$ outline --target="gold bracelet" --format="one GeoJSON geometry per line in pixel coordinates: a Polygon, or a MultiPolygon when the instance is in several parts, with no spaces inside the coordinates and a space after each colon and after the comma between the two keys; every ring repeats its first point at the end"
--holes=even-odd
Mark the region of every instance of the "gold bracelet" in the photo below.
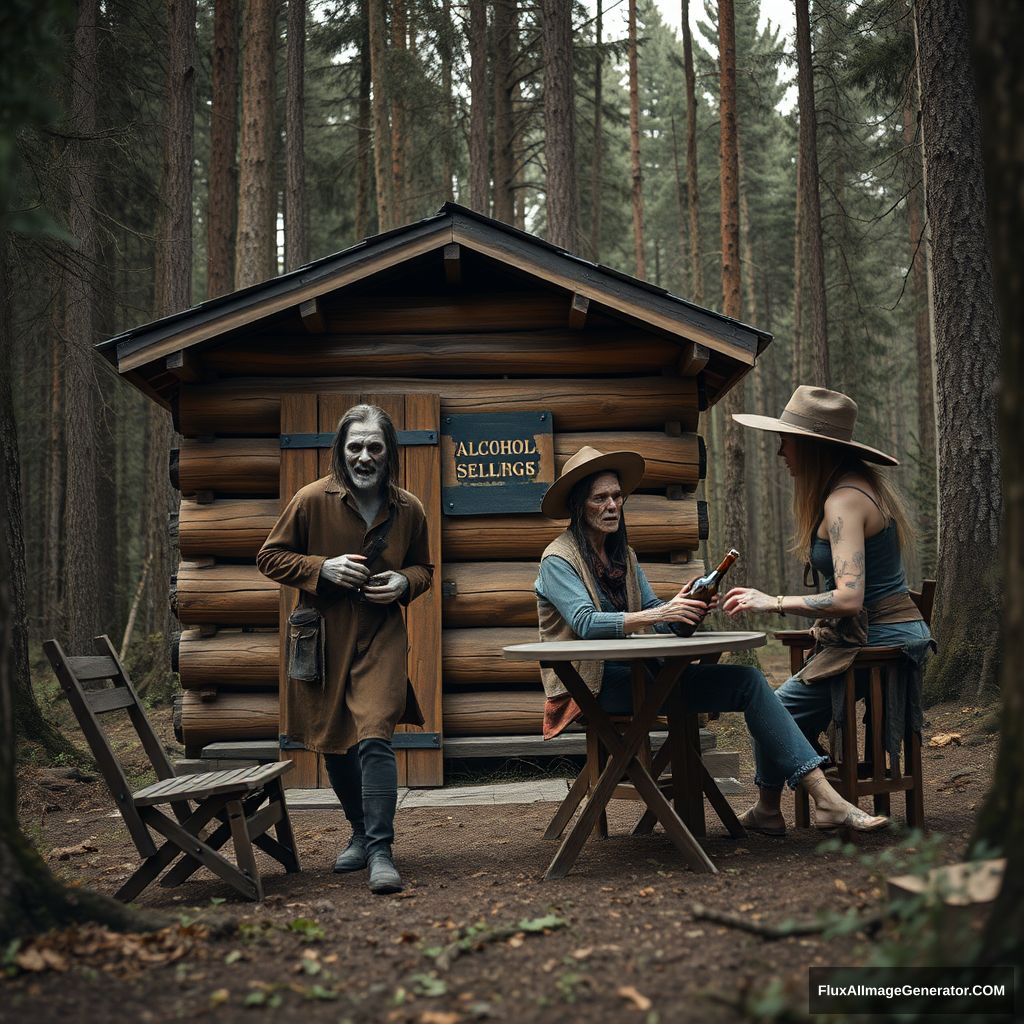
{"type": "Polygon", "coordinates": [[[779,616],[784,617],[786,614],[783,609],[783,599],[784,595],[779,594],[777,598],[777,611],[779,616]]]}

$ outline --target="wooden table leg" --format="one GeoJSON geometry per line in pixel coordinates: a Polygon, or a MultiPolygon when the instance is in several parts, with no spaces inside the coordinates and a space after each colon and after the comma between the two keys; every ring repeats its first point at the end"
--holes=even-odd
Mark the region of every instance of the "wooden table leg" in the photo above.
{"type": "Polygon", "coordinates": [[[620,737],[610,720],[569,662],[541,663],[552,668],[572,695],[609,751],[608,763],[578,820],[563,841],[545,876],[548,880],[563,877],[567,874],[610,799],[618,783],[626,773],[662,823],[671,839],[695,871],[716,874],[716,868],[674,811],[642,764],[637,759],[637,754],[666,698],[690,659],[677,658],[666,661],[624,737],[620,737]]]}

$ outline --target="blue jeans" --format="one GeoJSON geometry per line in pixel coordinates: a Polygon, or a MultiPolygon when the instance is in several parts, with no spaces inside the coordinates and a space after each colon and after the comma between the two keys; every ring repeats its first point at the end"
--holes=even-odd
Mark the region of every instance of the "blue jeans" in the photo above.
{"type": "MultiPolygon", "coordinates": [[[[760,670],[749,666],[693,664],[684,671],[679,683],[687,710],[695,712],[743,712],[748,730],[752,738],[756,769],[755,783],[759,788],[781,790],[787,783],[792,789],[811,771],[828,760],[818,754],[778,699],[760,670]]],[[[632,712],[631,674],[627,663],[607,662],[597,703],[609,714],[627,714],[632,712]]]]}
{"type": "MultiPolygon", "coordinates": [[[[805,684],[791,676],[776,692],[777,697],[793,718],[801,732],[820,753],[818,738],[832,720],[833,712],[830,680],[824,679],[805,684]]],[[[873,646],[894,646],[926,639],[930,636],[928,628],[922,621],[875,626],[870,626],[868,633],[868,643],[873,646]]],[[[855,692],[857,700],[863,700],[868,692],[870,680],[869,670],[855,670],[855,692]]]]}

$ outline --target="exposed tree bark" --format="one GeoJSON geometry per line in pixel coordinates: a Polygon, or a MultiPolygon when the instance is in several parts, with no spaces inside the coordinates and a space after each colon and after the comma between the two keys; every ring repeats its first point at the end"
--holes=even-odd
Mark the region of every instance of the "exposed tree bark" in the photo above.
{"type": "Polygon", "coordinates": [[[674,168],[674,180],[678,225],[678,234],[680,251],[681,295],[686,294],[687,276],[687,261],[688,251],[686,235],[686,219],[684,213],[684,204],[683,189],[680,170],[675,120],[673,115],[670,120],[674,168]]]}
{"type": "Polygon", "coordinates": [[[72,129],[78,138],[72,142],[70,232],[77,241],[66,279],[66,347],[65,364],[67,391],[65,430],[67,478],[65,529],[64,591],[65,635],[70,645],[81,648],[102,630],[97,588],[100,575],[100,556],[96,534],[98,518],[97,488],[101,470],[98,433],[96,368],[92,348],[94,341],[94,281],[98,249],[95,231],[95,169],[86,141],[96,128],[98,0],[83,0],[78,9],[72,72],[72,129]]]}
{"type": "Polygon", "coordinates": [[[804,248],[805,220],[803,198],[803,180],[805,176],[803,154],[798,147],[797,162],[797,177],[795,223],[794,268],[793,334],[792,341],[792,385],[793,389],[807,382],[804,371],[807,360],[805,354],[806,349],[804,333],[805,283],[805,267],[806,261],[804,248]]]}
{"type": "Polygon", "coordinates": [[[274,186],[273,148],[274,132],[274,68],[276,45],[276,0],[247,0],[244,18],[242,56],[243,69],[238,218],[236,262],[236,288],[244,288],[267,280],[276,274],[276,196],[274,186]]]}
{"type": "MultiPolygon", "coordinates": [[[[919,538],[917,547],[920,554],[922,578],[934,578],[936,573],[937,543],[936,504],[936,450],[932,350],[927,288],[926,245],[920,186],[916,181],[921,171],[920,148],[915,142],[908,145],[908,218],[914,317],[914,343],[916,374],[917,428],[919,454],[918,477],[915,493],[918,506],[919,538]]],[[[908,143],[917,137],[917,104],[911,101],[916,97],[916,89],[908,83],[908,98],[903,115],[908,143]]]]}
{"type": "Polygon", "coordinates": [[[375,166],[378,221],[378,232],[390,231],[395,225],[394,186],[390,115],[389,78],[386,48],[387,35],[386,0],[368,0],[368,17],[372,83],[373,143],[375,166]]]}
{"type": "Polygon", "coordinates": [[[309,262],[308,218],[305,191],[305,66],[306,0],[288,0],[287,29],[286,170],[285,209],[285,271],[291,271],[309,262]]]}
{"type": "Polygon", "coordinates": [[[442,66],[441,71],[443,101],[444,107],[441,138],[442,194],[446,202],[454,201],[454,189],[453,185],[454,171],[453,125],[455,115],[452,82],[453,36],[454,30],[451,17],[451,0],[443,0],[442,9],[442,27],[439,33],[438,46],[442,66]]]}
{"type": "Polygon", "coordinates": [[[590,231],[591,257],[595,262],[600,262],[600,244],[603,167],[603,70],[604,62],[601,48],[603,28],[603,7],[602,0],[597,0],[596,9],[595,39],[597,44],[595,56],[594,87],[594,122],[592,145],[591,205],[590,231]]]}
{"type": "Polygon", "coordinates": [[[998,690],[1003,607],[999,552],[1003,511],[998,440],[996,395],[999,363],[999,329],[988,240],[980,121],[971,66],[969,26],[962,0],[914,0],[925,160],[926,213],[930,224],[929,268],[931,272],[936,393],[939,500],[938,582],[933,630],[939,649],[928,670],[928,694],[973,700],[998,690]]]}
{"type": "Polygon", "coordinates": [[[547,166],[547,192],[546,209],[549,241],[571,252],[576,252],[579,236],[579,211],[576,172],[575,88],[574,90],[572,6],[562,0],[541,0],[544,64],[545,151],[547,166]]]}
{"type": "Polygon", "coordinates": [[[195,53],[196,49],[196,0],[168,0],[168,71],[161,194],[164,205],[163,227],[159,243],[161,276],[156,283],[156,313],[164,316],[191,306],[191,286],[193,243],[193,212],[192,208],[196,87],[195,53]]]}
{"type": "Polygon", "coordinates": [[[689,0],[682,0],[681,5],[687,121],[686,136],[687,194],[691,259],[690,264],[690,286],[689,299],[698,304],[704,304],[703,252],[700,231],[699,190],[696,139],[696,110],[695,75],[692,48],[692,35],[689,23],[689,0]]]}
{"type": "Polygon", "coordinates": [[[1002,847],[1009,859],[1001,892],[985,927],[979,963],[1019,964],[1024,958],[1024,740],[1019,723],[1024,720],[1024,678],[1020,671],[1024,649],[1024,446],[1020,443],[1024,433],[1024,298],[1024,222],[1020,202],[1020,184],[1024,177],[1024,159],[1019,142],[1019,113],[1024,103],[1024,69],[1018,44],[1024,32],[1024,14],[1019,5],[989,0],[979,0],[973,5],[976,76],[982,117],[987,190],[991,215],[994,280],[1002,320],[1002,366],[1000,400],[1000,430],[1005,513],[1003,521],[1002,566],[1006,584],[1003,605],[1002,707],[1000,744],[992,790],[978,820],[976,836],[1002,847]]]}
{"type": "Polygon", "coordinates": [[[641,158],[640,149],[640,124],[637,37],[637,17],[636,0],[629,0],[628,13],[628,76],[629,98],[631,188],[634,238],[635,276],[646,281],[646,262],[641,158]]]}
{"type": "Polygon", "coordinates": [[[369,167],[372,133],[371,110],[371,93],[372,83],[369,30],[368,0],[362,0],[361,7],[362,20],[360,50],[360,76],[357,129],[356,170],[356,187],[354,221],[354,239],[357,243],[369,235],[369,167]]]}
{"type": "MultiPolygon", "coordinates": [[[[721,165],[721,221],[723,313],[738,320],[742,317],[740,262],[739,198],[739,169],[736,72],[736,44],[733,0],[718,0],[718,30],[720,77],[721,165]]],[[[723,402],[725,454],[725,502],[724,513],[725,543],[736,547],[748,557],[744,438],[732,414],[744,412],[743,386],[735,386],[727,394],[723,402]]],[[[735,586],[746,586],[748,558],[744,558],[733,567],[731,583],[735,586]]]]}
{"type": "Polygon", "coordinates": [[[807,247],[807,268],[809,280],[812,327],[812,383],[827,388],[831,386],[828,340],[827,305],[820,205],[814,82],[808,0],[796,0],[796,30],[798,78],[799,146],[802,163],[801,186],[802,208],[807,247]]]}
{"type": "MultiPolygon", "coordinates": [[[[26,566],[21,527],[21,506],[17,437],[11,398],[9,300],[6,210],[0,209],[0,348],[0,443],[3,464],[0,468],[0,945],[5,947],[15,938],[73,921],[96,920],[114,927],[153,930],[167,925],[167,919],[153,913],[137,911],[85,889],[66,889],[50,872],[45,862],[20,830],[17,813],[17,784],[15,770],[15,735],[37,718],[52,739],[51,753],[62,752],[81,757],[66,740],[42,719],[32,693],[28,666],[25,597],[26,566]]],[[[83,38],[75,45],[88,45],[83,38]]],[[[31,736],[45,743],[43,736],[31,736]]]]}
{"type": "Polygon", "coordinates": [[[486,0],[468,0],[469,14],[469,48],[471,67],[470,98],[470,131],[469,150],[470,194],[471,208],[486,215],[490,212],[487,144],[488,130],[487,67],[487,9],[486,0]]]}
{"type": "Polygon", "coordinates": [[[211,149],[209,173],[208,224],[207,254],[208,258],[207,297],[211,298],[227,293],[234,287],[238,189],[237,149],[238,123],[239,0],[216,0],[215,11],[211,120],[211,149]]]}
{"type": "MultiPolygon", "coordinates": [[[[64,483],[65,472],[63,435],[64,407],[62,349],[59,330],[53,328],[50,332],[50,370],[51,390],[49,408],[49,433],[46,481],[46,531],[44,540],[43,609],[40,626],[46,638],[57,635],[61,627],[61,561],[64,483]]],[[[59,295],[59,277],[54,275],[54,287],[59,295]]]]}
{"type": "Polygon", "coordinates": [[[518,12],[516,0],[494,0],[493,38],[494,42],[493,88],[494,104],[493,139],[493,217],[510,225],[514,221],[515,145],[515,131],[512,92],[514,81],[513,45],[517,35],[516,27],[518,12]]]}
{"type": "Polygon", "coordinates": [[[395,225],[400,226],[407,221],[406,200],[408,192],[408,175],[410,167],[408,156],[410,130],[407,121],[406,101],[401,69],[404,69],[404,57],[408,48],[408,14],[406,0],[391,0],[390,6],[391,14],[390,30],[392,51],[399,71],[391,77],[390,88],[392,123],[392,150],[393,184],[395,207],[395,225]]]}

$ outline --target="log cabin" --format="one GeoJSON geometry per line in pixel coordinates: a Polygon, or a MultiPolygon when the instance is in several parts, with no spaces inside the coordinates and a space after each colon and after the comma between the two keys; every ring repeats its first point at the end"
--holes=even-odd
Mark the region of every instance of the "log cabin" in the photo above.
{"type": "Polygon", "coordinates": [[[561,249],[533,236],[449,202],[433,217],[394,230],[261,284],[222,296],[105,341],[97,347],[125,379],[171,412],[181,443],[169,453],[171,480],[182,496],[170,534],[181,555],[170,598],[183,628],[177,648],[180,731],[189,758],[229,744],[274,744],[298,763],[298,785],[327,785],[316,754],[292,748],[278,730],[277,698],[285,663],[280,626],[297,598],[258,574],[254,558],[281,510],[298,488],[327,472],[327,447],[344,410],[360,401],[385,407],[401,433],[403,485],[420,497],[428,513],[435,586],[408,609],[409,674],[427,722],[395,734],[404,784],[440,786],[445,753],[474,736],[473,751],[514,756],[538,749],[544,698],[536,666],[503,660],[501,646],[537,639],[534,583],[540,554],[565,525],[539,515],[539,496],[567,459],[585,443],[605,451],[629,448],[647,459],[647,473],[628,506],[628,533],[657,595],[667,598],[704,570],[693,554],[707,534],[707,508],[693,494],[707,467],[698,419],[749,372],[772,336],[561,249]],[[518,429],[538,453],[530,463],[511,461],[494,437],[518,429]],[[508,469],[508,480],[467,478],[495,472],[494,452],[508,469]],[[457,466],[460,451],[487,457],[457,466]],[[519,481],[514,466],[530,468],[519,481]]]}

